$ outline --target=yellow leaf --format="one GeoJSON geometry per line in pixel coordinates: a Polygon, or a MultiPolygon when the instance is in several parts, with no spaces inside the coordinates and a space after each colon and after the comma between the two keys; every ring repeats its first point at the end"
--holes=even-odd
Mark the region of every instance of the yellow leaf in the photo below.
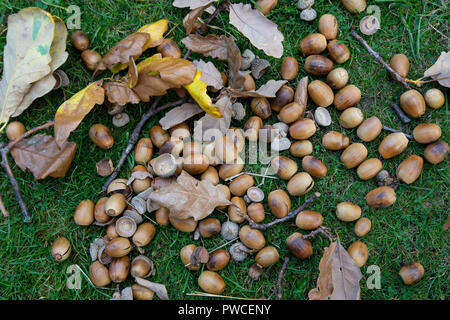
{"type": "Polygon", "coordinates": [[[145,45],[143,50],[145,51],[146,49],[155,47],[161,44],[163,40],[163,35],[168,29],[168,25],[169,21],[165,19],[163,19],[154,23],[146,25],[140,28],[137,32],[142,32],[150,34],[150,38],[145,45]]]}
{"type": "Polygon", "coordinates": [[[184,86],[192,97],[205,112],[212,116],[216,118],[222,118],[223,116],[218,107],[213,105],[211,99],[207,93],[207,86],[204,82],[200,80],[202,74],[198,69],[192,83],[184,86]]]}

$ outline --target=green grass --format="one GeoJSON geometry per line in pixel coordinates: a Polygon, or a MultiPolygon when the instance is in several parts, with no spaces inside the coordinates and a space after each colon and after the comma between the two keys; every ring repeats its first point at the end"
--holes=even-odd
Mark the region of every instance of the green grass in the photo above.
{"type": "MultiPolygon", "coordinates": [[[[112,294],[113,290],[95,289],[83,278],[81,290],[70,290],[66,287],[67,267],[77,263],[87,274],[90,262],[88,250],[91,241],[105,232],[99,227],[84,228],[75,225],[72,216],[76,205],[83,199],[99,200],[101,187],[106,179],[96,175],[95,162],[109,156],[116,164],[132,129],[150,104],[142,103],[126,108],[132,120],[125,128],[112,128],[116,144],[108,152],[96,148],[88,138],[88,128],[98,122],[113,127],[104,106],[98,106],[89,114],[70,138],[78,144],[78,149],[70,169],[65,178],[34,181],[31,173],[21,172],[16,165],[12,166],[33,219],[32,224],[24,224],[12,190],[4,171],[0,170],[0,193],[11,216],[0,220],[0,299],[104,299],[112,294]],[[58,236],[68,237],[73,245],[71,257],[63,263],[55,263],[50,256],[50,244],[58,236]]],[[[397,202],[390,208],[377,210],[367,207],[364,195],[376,186],[374,181],[360,181],[354,170],[346,170],[339,160],[340,152],[326,151],[319,141],[327,130],[321,129],[311,139],[314,146],[314,155],[322,159],[329,169],[327,177],[316,179],[314,190],[323,194],[310,208],[323,213],[325,225],[336,231],[345,247],[357,239],[353,231],[354,223],[344,223],[337,220],[334,213],[336,204],[342,201],[353,201],[362,207],[364,216],[372,219],[373,229],[362,239],[369,247],[369,260],[362,268],[361,295],[362,299],[445,299],[449,297],[449,259],[448,232],[441,229],[447,218],[449,173],[447,161],[434,166],[426,162],[420,178],[411,185],[400,185],[397,191],[397,202]],[[411,261],[419,261],[425,268],[425,277],[416,285],[404,286],[398,275],[399,267],[411,261]],[[381,290],[368,290],[365,284],[368,276],[366,271],[371,264],[381,267],[381,290]]],[[[381,8],[381,30],[366,40],[387,62],[394,53],[404,53],[410,58],[411,66],[409,77],[417,80],[442,52],[449,49],[449,11],[444,1],[369,1],[368,5],[375,4],[381,8]]],[[[92,49],[104,54],[118,41],[144,24],[164,18],[171,20],[169,37],[179,42],[185,35],[181,22],[188,10],[173,8],[170,0],[140,1],[109,0],[89,1],[12,1],[0,0],[0,15],[16,12],[27,6],[36,5],[66,20],[69,15],[62,8],[76,3],[81,9],[82,28],[90,37],[92,49]]],[[[358,42],[349,36],[349,31],[366,14],[350,15],[338,1],[316,1],[315,8],[319,14],[332,13],[337,17],[339,25],[338,38],[344,41],[352,51],[351,59],[342,65],[350,73],[350,82],[361,89],[363,97],[359,105],[366,117],[376,115],[386,125],[410,132],[419,122],[434,122],[441,126],[444,140],[449,141],[448,96],[445,106],[437,110],[428,109],[425,115],[408,125],[402,125],[390,106],[397,101],[404,88],[392,80],[385,70],[373,60],[358,42]]],[[[283,256],[291,257],[283,284],[283,294],[285,299],[305,299],[309,290],[315,287],[320,258],[329,240],[319,236],[312,240],[315,252],[311,259],[304,261],[292,258],[285,245],[285,238],[297,229],[291,221],[264,232],[268,243],[277,247],[282,258],[280,262],[264,271],[259,281],[250,280],[247,269],[253,262],[251,258],[239,264],[232,261],[221,273],[227,284],[225,295],[253,298],[273,297],[283,256]]],[[[201,271],[190,272],[181,264],[178,254],[183,245],[194,242],[190,235],[179,232],[170,227],[159,227],[155,238],[144,252],[154,261],[157,271],[152,280],[166,284],[171,298],[189,298],[186,293],[200,290],[196,280],[201,271]]],[[[69,58],[63,67],[71,80],[70,86],[53,92],[38,100],[18,118],[28,129],[53,118],[57,108],[66,99],[89,83],[91,75],[83,66],[78,52],[68,44],[69,58]]],[[[300,20],[294,1],[280,0],[278,6],[268,17],[278,24],[285,37],[285,56],[295,56],[302,66],[306,58],[300,54],[298,44],[303,37],[317,30],[318,19],[309,24],[300,20]]],[[[213,23],[224,31],[209,28],[209,32],[233,34],[241,50],[251,48],[258,56],[266,58],[263,52],[252,47],[245,38],[228,24],[227,15],[223,12],[213,23]]],[[[383,167],[393,173],[400,162],[411,154],[423,155],[424,146],[411,141],[406,151],[399,156],[383,162],[383,167]]],[[[281,59],[270,59],[273,69],[257,82],[258,87],[270,79],[279,79],[281,59]]],[[[377,150],[380,141],[388,133],[384,132],[374,142],[366,143],[370,157],[379,157],[377,150]]],[[[275,188],[285,188],[286,182],[267,179],[263,188],[266,194],[275,188]]],[[[224,242],[220,237],[204,240],[205,248],[213,248],[224,242]]],[[[336,109],[330,108],[334,123],[329,129],[340,131],[336,109]]],[[[126,177],[134,166],[131,156],[120,176],[126,177]]],[[[6,41],[5,26],[0,26],[0,53],[6,41]]],[[[148,136],[150,127],[159,120],[156,116],[145,127],[141,136],[148,136]]],[[[302,203],[307,196],[292,198],[294,208],[302,203]]],[[[354,141],[358,141],[354,130],[344,130],[354,141]]],[[[422,92],[439,84],[431,83],[418,90],[422,92]]],[[[247,165],[246,170],[259,171],[258,166],[247,165]]],[[[214,61],[221,71],[225,71],[225,64],[214,61]]],[[[217,212],[212,215],[224,220],[224,216],[217,212]]],[[[234,122],[233,126],[243,126],[244,122],[234,122]]],[[[299,78],[306,74],[301,67],[299,78]]],[[[277,121],[274,115],[267,123],[277,121]]],[[[307,110],[315,110],[311,102],[307,110]]],[[[289,84],[295,89],[296,80],[289,84]]]]}

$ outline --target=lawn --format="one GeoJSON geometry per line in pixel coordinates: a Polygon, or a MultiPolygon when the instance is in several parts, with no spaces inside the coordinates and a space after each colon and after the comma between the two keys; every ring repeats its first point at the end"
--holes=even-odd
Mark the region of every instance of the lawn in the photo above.
{"type": "MultiPolygon", "coordinates": [[[[13,169],[33,219],[32,223],[25,225],[6,174],[0,169],[0,194],[11,214],[9,218],[0,218],[0,299],[107,299],[113,292],[113,284],[107,289],[96,289],[83,277],[81,290],[71,290],[66,287],[67,267],[76,263],[88,274],[90,265],[89,242],[105,233],[101,227],[78,227],[73,220],[73,211],[82,199],[99,200],[101,187],[107,179],[97,176],[95,162],[107,157],[117,162],[132,130],[150,104],[143,103],[126,108],[131,120],[127,126],[113,129],[115,144],[108,152],[97,148],[88,138],[88,130],[95,123],[102,123],[113,128],[105,107],[98,105],[69,137],[79,145],[70,170],[64,178],[34,181],[31,173],[23,172],[13,164],[13,169]],[[70,259],[58,264],[51,259],[50,248],[52,241],[59,236],[66,236],[73,243],[70,259]]],[[[418,180],[410,185],[401,184],[397,190],[397,202],[390,208],[377,210],[368,207],[364,199],[365,194],[376,187],[375,180],[361,181],[354,170],[347,170],[339,160],[340,152],[327,151],[321,144],[322,135],[329,130],[341,131],[338,121],[339,113],[330,106],[333,123],[328,129],[321,129],[310,139],[314,147],[313,155],[319,157],[328,167],[328,175],[316,181],[314,189],[323,195],[309,207],[324,214],[324,223],[338,234],[345,248],[358,238],[353,231],[354,223],[339,222],[334,213],[337,202],[350,201],[362,206],[362,215],[372,220],[372,230],[361,239],[369,247],[369,260],[362,268],[361,299],[449,299],[449,233],[441,230],[448,217],[448,187],[450,176],[447,160],[437,165],[426,163],[418,180]],[[419,261],[425,268],[425,277],[414,286],[405,286],[397,274],[401,266],[412,261],[419,261]],[[367,289],[366,282],[370,274],[366,272],[370,265],[377,265],[381,271],[381,289],[367,289]]],[[[409,57],[411,65],[409,78],[418,79],[443,51],[448,51],[450,11],[445,1],[368,0],[368,5],[377,5],[381,11],[381,28],[374,36],[364,38],[387,61],[395,53],[404,53],[409,57]]],[[[172,7],[170,0],[136,1],[116,0],[80,1],[62,1],[56,0],[34,1],[0,0],[0,17],[32,5],[40,7],[65,20],[70,16],[65,9],[70,5],[78,5],[81,10],[81,28],[89,35],[92,49],[104,54],[117,42],[143,25],[163,18],[171,20],[168,36],[178,42],[186,35],[181,21],[189,10],[172,7]]],[[[351,52],[351,58],[342,66],[349,71],[350,83],[360,87],[363,96],[359,104],[366,118],[376,115],[386,125],[410,133],[419,122],[438,123],[442,129],[442,139],[449,142],[448,95],[437,83],[429,83],[418,89],[423,93],[429,88],[438,87],[446,93],[446,104],[440,109],[427,109],[426,114],[407,125],[402,124],[391,107],[404,91],[348,32],[368,13],[353,15],[344,9],[340,1],[320,0],[313,6],[319,15],[332,12],[337,18],[339,26],[338,39],[344,40],[351,52]]],[[[264,271],[259,281],[253,281],[248,274],[252,258],[240,263],[232,262],[220,272],[227,284],[224,295],[251,298],[274,298],[278,272],[285,256],[291,257],[283,283],[283,298],[288,299],[306,299],[308,291],[315,287],[320,259],[329,242],[325,237],[315,237],[312,241],[315,253],[309,260],[301,261],[291,255],[284,244],[287,236],[298,229],[292,221],[272,228],[264,232],[268,244],[276,246],[281,254],[280,262],[264,271]]],[[[144,250],[156,265],[156,274],[151,280],[166,284],[171,298],[188,299],[187,293],[200,290],[196,281],[201,271],[191,272],[182,265],[178,251],[187,244],[195,242],[189,234],[182,233],[169,226],[158,226],[155,238],[144,250]]],[[[52,119],[59,105],[90,82],[91,74],[82,64],[79,53],[69,44],[69,60],[62,66],[72,83],[62,90],[57,90],[38,100],[18,118],[28,129],[52,119]]],[[[295,56],[302,67],[305,58],[300,52],[298,44],[303,37],[317,31],[318,19],[310,23],[300,20],[294,1],[280,0],[277,8],[268,15],[284,35],[284,56],[295,56]]],[[[268,58],[230,25],[224,12],[213,23],[217,28],[206,32],[233,35],[242,51],[250,47],[259,57],[268,58]]],[[[406,151],[395,158],[383,161],[383,167],[393,174],[400,161],[413,154],[423,155],[424,146],[411,141],[406,151]]],[[[280,79],[281,59],[270,58],[272,69],[256,82],[258,87],[270,79],[280,79]]],[[[266,197],[271,190],[287,187],[282,180],[267,180],[263,187],[266,197]]],[[[380,141],[388,132],[383,132],[375,141],[366,144],[370,157],[380,157],[377,151],[380,141]]],[[[209,249],[219,246],[225,241],[219,237],[204,240],[204,246],[209,249]]],[[[0,24],[0,53],[6,43],[6,27],[0,24]]],[[[120,177],[127,177],[134,165],[131,155],[120,177]]],[[[149,128],[163,115],[157,115],[145,127],[141,136],[149,137],[149,128]]],[[[294,208],[302,204],[309,195],[292,198],[294,208]]],[[[245,170],[259,173],[260,165],[247,165],[245,170]]],[[[354,130],[343,130],[354,141],[359,141],[354,130]]],[[[215,60],[215,65],[224,72],[225,65],[215,60]]],[[[223,221],[227,218],[216,211],[213,215],[223,221]]],[[[298,80],[307,74],[301,67],[298,80]]],[[[272,116],[267,123],[277,122],[276,117],[272,116]]],[[[175,100],[173,94],[162,101],[175,100]]],[[[309,101],[308,111],[316,107],[309,101]]],[[[245,120],[232,125],[242,127],[245,120]]],[[[288,84],[295,89],[297,80],[288,84]]],[[[129,279],[122,287],[133,282],[129,279]]]]}

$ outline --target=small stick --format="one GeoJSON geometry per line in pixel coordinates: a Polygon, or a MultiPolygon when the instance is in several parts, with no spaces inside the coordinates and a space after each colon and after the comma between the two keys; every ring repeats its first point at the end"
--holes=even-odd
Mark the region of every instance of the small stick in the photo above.
{"type": "Polygon", "coordinates": [[[253,176],[262,177],[264,178],[279,179],[278,177],[274,176],[268,176],[266,175],[248,172],[242,172],[240,173],[230,177],[226,178],[225,181],[230,181],[240,176],[245,174],[253,176]]]}
{"type": "Polygon", "coordinates": [[[319,233],[325,235],[330,241],[334,241],[335,240],[334,238],[328,230],[328,229],[329,228],[320,226],[315,230],[311,231],[309,234],[303,235],[303,238],[306,239],[314,237],[319,233]]]}
{"type": "Polygon", "coordinates": [[[410,122],[411,122],[411,120],[399,106],[395,103],[394,102],[393,106],[392,106],[396,113],[399,117],[402,122],[406,124],[410,122]]]}
{"type": "Polygon", "coordinates": [[[289,258],[287,257],[285,257],[284,262],[280,271],[278,275],[277,288],[277,295],[276,299],[279,300],[283,299],[282,298],[282,292],[281,283],[283,278],[289,262],[289,258]]]}
{"type": "MultiPolygon", "coordinates": [[[[394,129],[383,125],[383,129],[387,131],[394,132],[392,133],[403,132],[400,130],[394,129]]],[[[412,135],[404,133],[405,136],[410,140],[414,140],[414,137],[412,135]]]]}
{"type": "Polygon", "coordinates": [[[362,44],[372,57],[391,73],[392,73],[396,80],[400,82],[407,89],[411,89],[411,88],[406,80],[408,80],[407,79],[401,76],[386,63],[381,57],[378,52],[374,51],[366,41],[354,30],[353,29],[350,33],[351,37],[352,36],[362,44]]]}
{"type": "Polygon", "coordinates": [[[1,195],[0,197],[0,210],[2,213],[4,217],[8,217],[9,216],[9,212],[6,209],[2,200],[1,195]]]}
{"type": "MultiPolygon", "coordinates": [[[[231,243],[239,239],[239,237],[237,237],[221,245],[220,246],[215,248],[208,251],[208,254],[210,254],[215,251],[226,246],[231,243]]],[[[191,265],[191,263],[189,263],[183,266],[187,267],[191,265]]]]}
{"type": "Polygon", "coordinates": [[[9,142],[5,147],[6,150],[7,148],[7,152],[13,148],[14,146],[15,145],[21,141],[37,131],[45,129],[54,125],[54,121],[48,121],[47,123],[36,127],[31,129],[23,134],[18,138],[9,142]]]}

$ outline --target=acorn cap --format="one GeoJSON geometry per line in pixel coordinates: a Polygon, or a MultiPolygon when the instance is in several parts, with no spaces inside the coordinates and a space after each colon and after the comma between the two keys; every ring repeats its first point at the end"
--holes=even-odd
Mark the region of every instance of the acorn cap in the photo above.
{"type": "Polygon", "coordinates": [[[253,202],[260,202],[264,200],[264,193],[260,188],[256,187],[250,187],[247,191],[247,197],[253,202]]]}
{"type": "Polygon", "coordinates": [[[156,175],[160,177],[169,177],[176,173],[177,167],[177,161],[176,159],[172,154],[168,153],[164,153],[159,156],[151,161],[152,168],[156,175]]]}
{"type": "Polygon", "coordinates": [[[128,238],[129,237],[133,236],[136,231],[137,227],[137,225],[134,219],[130,217],[126,216],[123,216],[117,220],[115,224],[116,231],[119,236],[128,238]]]}

